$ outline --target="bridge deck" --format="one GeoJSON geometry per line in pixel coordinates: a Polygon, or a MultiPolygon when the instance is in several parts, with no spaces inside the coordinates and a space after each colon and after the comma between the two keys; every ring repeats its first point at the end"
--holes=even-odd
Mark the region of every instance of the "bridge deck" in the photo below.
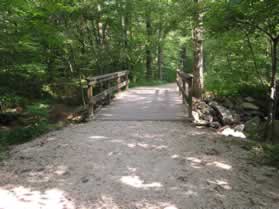
{"type": "Polygon", "coordinates": [[[186,116],[186,112],[185,112],[181,97],[179,97],[177,89],[175,84],[169,84],[153,87],[141,87],[128,90],[117,95],[112,104],[102,108],[100,112],[98,112],[96,116],[96,120],[108,120],[131,121],[154,121],[161,121],[184,120],[186,116]]]}

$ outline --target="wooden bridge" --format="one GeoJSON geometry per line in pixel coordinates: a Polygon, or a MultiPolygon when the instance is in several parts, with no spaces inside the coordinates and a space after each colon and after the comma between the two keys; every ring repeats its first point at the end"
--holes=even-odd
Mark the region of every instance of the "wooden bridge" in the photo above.
{"type": "Polygon", "coordinates": [[[170,84],[153,87],[141,87],[130,89],[128,89],[129,84],[128,71],[119,72],[88,78],[88,93],[89,109],[90,115],[94,117],[97,120],[108,120],[131,121],[169,121],[184,120],[188,117],[192,118],[192,75],[183,72],[178,70],[177,73],[177,86],[174,84],[170,84]],[[184,113],[188,110],[188,114],[184,113]],[[111,103],[112,101],[112,105],[108,105],[111,103]]]}

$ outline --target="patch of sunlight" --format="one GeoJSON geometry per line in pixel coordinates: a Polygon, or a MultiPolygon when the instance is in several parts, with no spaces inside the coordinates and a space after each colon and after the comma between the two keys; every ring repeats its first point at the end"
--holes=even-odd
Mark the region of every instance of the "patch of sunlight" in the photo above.
{"type": "Polygon", "coordinates": [[[221,180],[213,180],[215,181],[208,180],[207,182],[210,184],[212,184],[220,186],[224,189],[227,190],[231,190],[232,188],[227,181],[221,180]]]}
{"type": "Polygon", "coordinates": [[[144,148],[148,148],[150,146],[148,144],[144,143],[137,143],[137,146],[144,148]]]}
{"type": "Polygon", "coordinates": [[[158,145],[160,146],[154,145],[152,145],[152,148],[157,150],[161,150],[169,148],[168,147],[164,145],[158,145]]]}
{"type": "Polygon", "coordinates": [[[223,135],[227,137],[230,136],[238,138],[246,139],[247,138],[245,134],[243,132],[235,130],[231,128],[226,128],[222,131],[218,133],[221,135],[223,135]]]}
{"type": "Polygon", "coordinates": [[[199,159],[194,157],[188,157],[187,160],[192,162],[193,163],[200,163],[203,161],[199,159]]]}
{"type": "Polygon", "coordinates": [[[91,136],[88,138],[93,139],[98,139],[96,140],[101,139],[107,139],[109,137],[101,136],[91,136]]]}
{"type": "Polygon", "coordinates": [[[135,208],[148,209],[159,209],[157,208],[164,209],[179,209],[176,206],[170,203],[160,202],[155,203],[151,203],[146,200],[142,200],[144,201],[136,202],[135,204],[135,208]]]}
{"type": "Polygon", "coordinates": [[[139,176],[123,176],[120,181],[125,184],[136,188],[148,189],[149,188],[161,188],[162,186],[162,184],[158,182],[153,182],[149,184],[145,184],[143,179],[142,181],[139,176]]]}
{"type": "Polygon", "coordinates": [[[172,159],[176,159],[180,158],[180,156],[176,154],[171,156],[172,159]]]}
{"type": "Polygon", "coordinates": [[[105,195],[102,195],[100,199],[98,199],[96,203],[94,205],[94,209],[120,209],[120,208],[115,202],[112,197],[109,197],[105,195]]]}
{"type": "Polygon", "coordinates": [[[136,146],[136,144],[131,144],[133,143],[126,145],[130,148],[135,148],[136,146]]]}
{"type": "Polygon", "coordinates": [[[108,117],[112,117],[114,115],[110,114],[101,114],[101,116],[108,117]]]}
{"type": "Polygon", "coordinates": [[[57,138],[55,137],[50,137],[46,139],[48,140],[46,141],[50,141],[48,142],[53,141],[57,140],[57,138]]]}
{"type": "Polygon", "coordinates": [[[69,170],[67,166],[58,166],[56,171],[54,173],[57,175],[62,176],[60,175],[65,175],[65,172],[66,174],[68,170],[69,170]]]}
{"type": "Polygon", "coordinates": [[[232,166],[221,162],[213,161],[215,162],[208,163],[206,164],[210,166],[213,165],[219,168],[226,170],[231,170],[232,168],[232,166]]]}
{"type": "Polygon", "coordinates": [[[198,196],[198,193],[192,190],[188,190],[185,194],[188,196],[198,196]]]}
{"type": "Polygon", "coordinates": [[[55,188],[53,189],[47,190],[43,192],[34,190],[30,188],[26,188],[22,186],[20,186],[13,188],[9,189],[1,188],[0,186],[0,199],[1,197],[0,206],[1,209],[26,209],[24,208],[33,209],[62,209],[66,208],[68,209],[72,209],[76,208],[74,204],[69,197],[67,197],[64,191],[55,188]]]}
{"type": "Polygon", "coordinates": [[[134,173],[135,172],[137,171],[137,168],[128,167],[128,169],[129,171],[134,173]]]}

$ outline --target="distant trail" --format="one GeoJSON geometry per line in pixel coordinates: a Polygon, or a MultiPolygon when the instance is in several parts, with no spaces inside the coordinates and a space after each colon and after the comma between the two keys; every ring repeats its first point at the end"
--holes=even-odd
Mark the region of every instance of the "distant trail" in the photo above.
{"type": "Polygon", "coordinates": [[[176,88],[176,84],[169,84],[156,87],[143,87],[131,89],[120,94],[116,98],[112,104],[102,109],[95,119],[100,120],[105,120],[140,121],[159,121],[157,120],[166,121],[185,120],[185,115],[184,108],[182,104],[182,99],[178,95],[176,88]]]}
{"type": "Polygon", "coordinates": [[[242,148],[236,139],[224,138],[207,129],[197,129],[183,119],[183,111],[180,98],[176,95],[174,84],[159,87],[137,88],[118,96],[112,105],[100,111],[95,120],[85,124],[77,125],[72,125],[64,129],[50,133],[32,142],[17,146],[12,150],[11,157],[0,169],[0,209],[164,209],[213,209],[226,208],[231,209],[256,208],[277,209],[279,204],[279,172],[272,168],[259,166],[251,161],[249,153],[242,148]]]}

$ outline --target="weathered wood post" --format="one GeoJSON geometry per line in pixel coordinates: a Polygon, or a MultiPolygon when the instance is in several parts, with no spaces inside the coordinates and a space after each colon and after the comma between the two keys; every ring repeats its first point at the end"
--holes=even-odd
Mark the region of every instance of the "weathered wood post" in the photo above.
{"type": "Polygon", "coordinates": [[[117,82],[117,90],[119,94],[121,91],[121,86],[120,88],[121,82],[121,75],[120,77],[118,73],[117,82]]]}
{"type": "MultiPolygon", "coordinates": [[[[186,92],[186,88],[184,87],[186,87],[185,83],[186,85],[186,81],[184,80],[182,80],[183,87],[182,87],[184,92],[186,92]]],[[[184,94],[182,94],[182,99],[184,105],[185,103],[185,98],[184,94]]]]}
{"type": "Polygon", "coordinates": [[[191,118],[193,117],[192,113],[193,105],[193,78],[192,76],[189,80],[188,88],[189,94],[189,117],[191,118]]]}
{"type": "Polygon", "coordinates": [[[126,90],[130,89],[129,88],[129,76],[127,71],[125,75],[126,85],[126,90]]]}
{"type": "Polygon", "coordinates": [[[179,89],[180,84],[180,80],[181,80],[179,73],[179,70],[177,70],[176,75],[177,78],[176,78],[178,86],[178,88],[179,96],[183,95],[182,94],[180,87],[179,89]]]}
{"type": "Polygon", "coordinates": [[[108,94],[108,98],[106,99],[109,101],[107,101],[109,105],[111,103],[112,93],[110,90],[111,86],[111,82],[109,80],[107,84],[108,94]]]}
{"type": "Polygon", "coordinates": [[[89,117],[95,116],[94,115],[94,102],[92,101],[93,95],[93,87],[90,83],[90,81],[88,81],[88,87],[87,91],[88,101],[88,107],[89,117]]]}

